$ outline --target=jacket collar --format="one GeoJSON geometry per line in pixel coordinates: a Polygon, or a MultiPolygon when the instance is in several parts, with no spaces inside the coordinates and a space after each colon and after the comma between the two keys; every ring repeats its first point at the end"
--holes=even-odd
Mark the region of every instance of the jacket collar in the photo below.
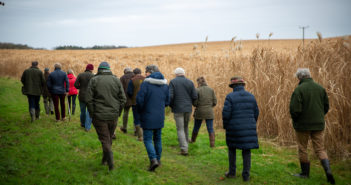
{"type": "Polygon", "coordinates": [[[313,81],[313,79],[311,78],[304,78],[306,79],[301,79],[299,83],[299,85],[303,83],[313,81]]]}
{"type": "Polygon", "coordinates": [[[107,69],[99,69],[97,74],[95,75],[112,75],[112,74],[111,70],[107,69]]]}
{"type": "Polygon", "coordinates": [[[233,90],[234,91],[240,91],[245,90],[244,86],[236,86],[238,87],[234,87],[233,90]]]}

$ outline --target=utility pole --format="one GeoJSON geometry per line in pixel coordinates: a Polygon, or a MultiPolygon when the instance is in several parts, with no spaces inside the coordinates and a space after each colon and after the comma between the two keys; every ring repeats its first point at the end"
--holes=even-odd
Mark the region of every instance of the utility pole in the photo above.
{"type": "Polygon", "coordinates": [[[303,33],[303,38],[302,36],[303,42],[303,50],[304,48],[304,34],[305,36],[304,32],[305,34],[305,29],[309,28],[309,26],[301,26],[298,28],[302,29],[303,33]]]}

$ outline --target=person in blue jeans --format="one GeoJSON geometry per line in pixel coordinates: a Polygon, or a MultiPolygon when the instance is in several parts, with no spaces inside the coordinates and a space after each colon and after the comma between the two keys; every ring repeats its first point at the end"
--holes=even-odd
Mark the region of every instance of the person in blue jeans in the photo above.
{"type": "Polygon", "coordinates": [[[81,127],[85,128],[85,131],[89,131],[91,128],[92,119],[91,118],[87,109],[87,102],[86,97],[88,92],[87,91],[88,86],[90,79],[95,75],[91,72],[94,70],[94,66],[92,64],[88,64],[86,67],[85,72],[79,74],[74,84],[75,88],[79,89],[79,97],[78,95],[81,113],[80,115],[81,127]]]}
{"type": "Polygon", "coordinates": [[[213,128],[213,122],[214,116],[213,107],[217,105],[217,101],[214,90],[208,86],[206,82],[204,77],[200,77],[197,79],[198,87],[196,90],[198,97],[194,102],[194,106],[196,107],[194,113],[194,126],[192,134],[191,143],[194,143],[195,141],[202,123],[202,120],[206,120],[206,124],[209,135],[210,143],[210,147],[215,147],[215,134],[213,128]]]}
{"type": "Polygon", "coordinates": [[[138,112],[140,116],[140,123],[143,130],[143,134],[144,144],[147,151],[150,162],[150,167],[149,165],[148,171],[153,171],[161,164],[162,144],[161,138],[162,132],[162,128],[164,127],[165,111],[165,107],[169,105],[170,101],[169,92],[169,88],[167,84],[167,80],[164,77],[159,71],[157,66],[153,65],[148,65],[145,72],[147,76],[141,85],[141,86],[136,98],[138,112]]]}

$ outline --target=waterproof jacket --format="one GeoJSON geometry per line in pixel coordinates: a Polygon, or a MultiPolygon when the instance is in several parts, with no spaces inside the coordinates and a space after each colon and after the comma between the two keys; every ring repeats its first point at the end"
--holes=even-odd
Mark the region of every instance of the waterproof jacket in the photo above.
{"type": "Polygon", "coordinates": [[[78,89],[79,89],[79,96],[77,97],[80,99],[78,100],[86,103],[87,102],[86,97],[88,92],[87,88],[90,80],[94,75],[90,70],[86,70],[85,72],[79,74],[74,84],[75,88],[78,89]]]}
{"type": "Polygon", "coordinates": [[[226,97],[222,113],[223,122],[223,126],[226,131],[226,143],[229,148],[246,149],[252,149],[259,148],[256,127],[256,123],[259,115],[259,111],[255,97],[249,92],[245,91],[244,86],[238,86],[234,87],[234,91],[226,96],[226,97]]]}
{"type": "Polygon", "coordinates": [[[30,95],[39,96],[42,94],[45,84],[45,82],[43,74],[41,70],[40,71],[38,67],[30,67],[24,71],[21,77],[21,81],[23,85],[22,93],[25,95],[30,95]]]}
{"type": "Polygon", "coordinates": [[[192,106],[193,102],[197,99],[197,95],[196,90],[192,81],[188,79],[184,76],[177,76],[177,77],[170,81],[169,87],[170,89],[170,102],[171,100],[170,107],[172,108],[172,112],[175,113],[183,113],[192,112],[192,106]]]}
{"type": "Polygon", "coordinates": [[[87,99],[87,105],[89,113],[93,119],[106,121],[111,120],[115,120],[118,118],[120,109],[123,107],[126,102],[126,99],[121,82],[117,77],[113,75],[111,71],[106,69],[99,69],[98,73],[94,77],[90,79],[88,87],[88,91],[86,99],[87,99]]]}
{"type": "Polygon", "coordinates": [[[136,74],[129,82],[127,90],[127,93],[130,99],[131,99],[131,103],[132,105],[136,105],[136,98],[137,94],[140,89],[140,87],[145,78],[145,77],[140,74],[136,74]]]}
{"type": "Polygon", "coordinates": [[[196,89],[198,98],[195,100],[194,105],[196,107],[194,113],[194,118],[197,119],[201,120],[206,119],[214,119],[214,115],[213,108],[217,104],[217,100],[215,95],[214,90],[206,85],[203,85],[196,89]]]}
{"type": "Polygon", "coordinates": [[[74,84],[76,80],[76,77],[72,74],[68,74],[67,76],[69,80],[69,88],[70,86],[69,91],[69,95],[76,95],[78,94],[78,90],[74,87],[74,84]]]}
{"type": "Polygon", "coordinates": [[[169,88],[167,84],[167,81],[160,72],[154,72],[145,79],[141,86],[136,98],[137,104],[137,109],[140,116],[141,126],[144,129],[159,129],[164,127],[165,111],[165,107],[169,105],[170,100],[169,93],[169,88]]]}
{"type": "Polygon", "coordinates": [[[329,109],[329,102],[327,94],[325,90],[322,86],[315,82],[314,82],[312,78],[309,78],[300,80],[298,87],[294,91],[291,97],[290,106],[290,111],[291,117],[293,121],[293,125],[294,129],[301,131],[311,130],[316,131],[324,130],[325,126],[325,122],[324,117],[327,113],[329,109]]]}
{"type": "Polygon", "coordinates": [[[48,80],[48,76],[51,74],[48,72],[44,72],[44,78],[45,82],[43,90],[43,96],[44,98],[49,97],[51,97],[51,95],[48,89],[46,82],[48,80]]]}
{"type": "Polygon", "coordinates": [[[60,69],[56,69],[52,72],[51,72],[48,78],[47,83],[48,88],[50,93],[53,94],[64,94],[67,92],[69,92],[69,81],[66,73],[64,72],[60,69]]]}
{"type": "Polygon", "coordinates": [[[130,97],[127,95],[127,91],[128,85],[130,81],[132,78],[133,76],[134,78],[134,73],[132,72],[127,72],[127,73],[123,75],[120,79],[123,86],[123,87],[125,94],[126,98],[127,96],[127,101],[125,105],[125,107],[130,107],[132,105],[132,101],[130,97]]]}

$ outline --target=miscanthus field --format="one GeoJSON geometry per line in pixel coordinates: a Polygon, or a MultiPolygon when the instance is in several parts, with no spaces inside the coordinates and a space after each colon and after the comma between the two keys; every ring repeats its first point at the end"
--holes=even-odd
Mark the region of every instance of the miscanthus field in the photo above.
{"type": "Polygon", "coordinates": [[[44,50],[0,50],[0,184],[234,184],[242,184],[240,175],[242,167],[241,153],[237,154],[237,179],[223,179],[228,167],[227,150],[221,120],[221,113],[225,97],[231,90],[228,86],[230,77],[241,74],[247,82],[246,89],[255,95],[260,109],[260,115],[257,126],[260,139],[260,149],[254,150],[252,155],[251,184],[326,184],[325,175],[310,145],[310,154],[312,161],[311,176],[308,180],[294,178],[291,174],[299,172],[296,143],[289,112],[289,103],[291,94],[299,82],[294,76],[297,67],[309,67],[314,80],[326,88],[330,103],[330,110],[326,117],[325,143],[328,154],[331,159],[331,165],[337,184],[351,184],[351,123],[351,37],[325,39],[320,38],[315,40],[307,40],[303,48],[300,40],[268,40],[238,41],[234,38],[227,42],[209,42],[111,50],[56,51],[44,50]],[[133,135],[132,124],[132,115],[130,114],[128,135],[117,131],[117,139],[113,144],[116,169],[111,173],[104,167],[100,165],[101,147],[94,129],[87,133],[79,127],[79,109],[70,121],[55,123],[54,116],[45,116],[42,108],[41,119],[33,123],[30,123],[26,97],[20,93],[21,84],[19,80],[22,73],[34,60],[38,60],[40,70],[48,66],[52,72],[54,63],[60,62],[64,70],[73,69],[76,75],[84,71],[86,64],[91,63],[97,67],[102,60],[110,63],[113,73],[119,77],[123,75],[123,68],[128,67],[140,67],[143,72],[147,64],[156,64],[168,80],[174,78],[173,72],[176,67],[183,67],[186,71],[186,76],[194,82],[198,76],[204,76],[216,93],[218,104],[215,108],[216,148],[210,150],[208,138],[204,124],[201,129],[201,133],[197,142],[189,147],[190,156],[186,157],[179,155],[175,124],[172,113],[168,110],[165,127],[162,134],[163,148],[162,166],[153,173],[147,172],[148,161],[146,151],[142,143],[137,141],[133,135]]]}

